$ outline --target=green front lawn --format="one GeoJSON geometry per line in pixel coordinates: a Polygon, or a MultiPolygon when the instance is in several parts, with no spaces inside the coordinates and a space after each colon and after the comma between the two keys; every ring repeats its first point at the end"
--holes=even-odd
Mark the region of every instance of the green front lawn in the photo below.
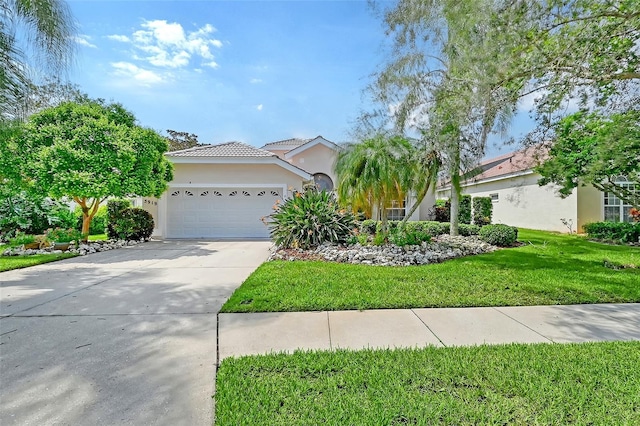
{"type": "Polygon", "coordinates": [[[0,257],[0,272],[16,269],[24,268],[40,264],[51,262],[76,256],[75,254],[69,253],[62,253],[60,254],[49,254],[25,256],[4,256],[0,257]]]}
{"type": "Polygon", "coordinates": [[[564,345],[550,344],[411,349],[375,351],[299,352],[292,355],[267,355],[224,360],[217,372],[215,425],[362,425],[447,424],[464,425],[487,424],[574,424],[623,425],[640,424],[640,342],[609,342],[564,345]]]}
{"type": "Polygon", "coordinates": [[[94,235],[89,235],[88,238],[89,241],[104,241],[108,240],[108,238],[106,234],[98,234],[94,235]]]}
{"type": "Polygon", "coordinates": [[[628,302],[640,302],[640,248],[627,246],[614,246],[591,242],[581,237],[539,231],[521,230],[519,240],[526,244],[520,247],[500,250],[493,253],[457,259],[438,264],[406,267],[389,267],[343,264],[326,262],[280,261],[267,262],[257,269],[232,296],[222,308],[222,312],[300,311],[390,308],[535,305],[628,302]],[[623,269],[615,269],[624,265],[628,266],[623,269]]]}

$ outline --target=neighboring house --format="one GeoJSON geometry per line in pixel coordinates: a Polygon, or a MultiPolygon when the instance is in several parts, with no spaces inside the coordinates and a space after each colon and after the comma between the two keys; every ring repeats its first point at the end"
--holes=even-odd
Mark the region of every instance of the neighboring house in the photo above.
{"type": "Polygon", "coordinates": [[[261,219],[273,212],[273,207],[291,194],[292,190],[302,190],[305,184],[314,181],[322,188],[332,190],[336,180],[333,168],[339,146],[319,136],[313,139],[290,139],[267,144],[261,149],[237,141],[215,145],[205,145],[164,154],[174,164],[174,179],[169,184],[169,188],[160,199],[146,198],[139,200],[140,206],[152,213],[156,226],[153,236],[165,238],[269,238],[269,229],[261,219]]]}
{"type": "MultiPolygon", "coordinates": [[[[466,179],[462,186],[462,192],[469,195],[491,197],[493,204],[493,223],[503,223],[514,226],[553,231],[568,232],[568,227],[563,224],[563,220],[570,224],[574,231],[582,232],[582,226],[587,223],[601,221],[628,221],[630,207],[623,204],[613,194],[603,193],[591,186],[577,187],[570,196],[564,199],[560,198],[554,185],[540,187],[537,182],[542,177],[533,170],[538,161],[539,148],[532,147],[483,161],[476,169],[466,175],[466,179]]],[[[437,198],[449,198],[451,187],[446,185],[437,189],[437,198]]]]}

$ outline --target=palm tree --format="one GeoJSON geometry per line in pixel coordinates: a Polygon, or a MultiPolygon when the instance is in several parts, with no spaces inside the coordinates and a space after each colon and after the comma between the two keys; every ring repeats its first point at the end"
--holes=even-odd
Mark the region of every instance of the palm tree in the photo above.
{"type": "Polygon", "coordinates": [[[56,75],[65,70],[70,63],[73,55],[75,26],[68,5],[62,0],[1,0],[0,5],[0,60],[2,64],[0,71],[0,120],[22,118],[25,99],[34,71],[38,70],[56,75]],[[22,36],[22,41],[18,36],[22,36]]]}
{"type": "Polygon", "coordinates": [[[407,139],[396,136],[388,138],[380,134],[361,142],[348,145],[339,153],[335,168],[338,180],[337,193],[342,203],[349,204],[354,211],[363,211],[369,215],[374,214],[374,207],[380,213],[382,221],[382,233],[387,231],[387,209],[393,201],[403,199],[410,185],[412,177],[412,168],[408,166],[413,153],[413,147],[407,139]]]}

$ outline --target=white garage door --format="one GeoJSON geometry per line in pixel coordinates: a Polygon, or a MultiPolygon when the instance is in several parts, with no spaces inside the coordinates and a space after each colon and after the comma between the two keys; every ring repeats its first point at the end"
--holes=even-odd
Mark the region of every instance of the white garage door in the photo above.
{"type": "Polygon", "coordinates": [[[277,200],[282,200],[282,188],[173,188],[169,190],[167,210],[167,238],[269,238],[269,230],[261,219],[273,212],[273,207],[277,200]]]}

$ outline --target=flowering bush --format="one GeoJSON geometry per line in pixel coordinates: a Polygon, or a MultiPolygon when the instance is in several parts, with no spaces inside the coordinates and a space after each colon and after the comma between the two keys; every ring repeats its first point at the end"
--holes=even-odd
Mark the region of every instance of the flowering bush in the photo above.
{"type": "Polygon", "coordinates": [[[47,230],[46,235],[47,239],[54,242],[61,243],[67,243],[73,241],[77,242],[83,239],[83,235],[79,230],[70,228],[68,229],[58,228],[47,230]]]}

